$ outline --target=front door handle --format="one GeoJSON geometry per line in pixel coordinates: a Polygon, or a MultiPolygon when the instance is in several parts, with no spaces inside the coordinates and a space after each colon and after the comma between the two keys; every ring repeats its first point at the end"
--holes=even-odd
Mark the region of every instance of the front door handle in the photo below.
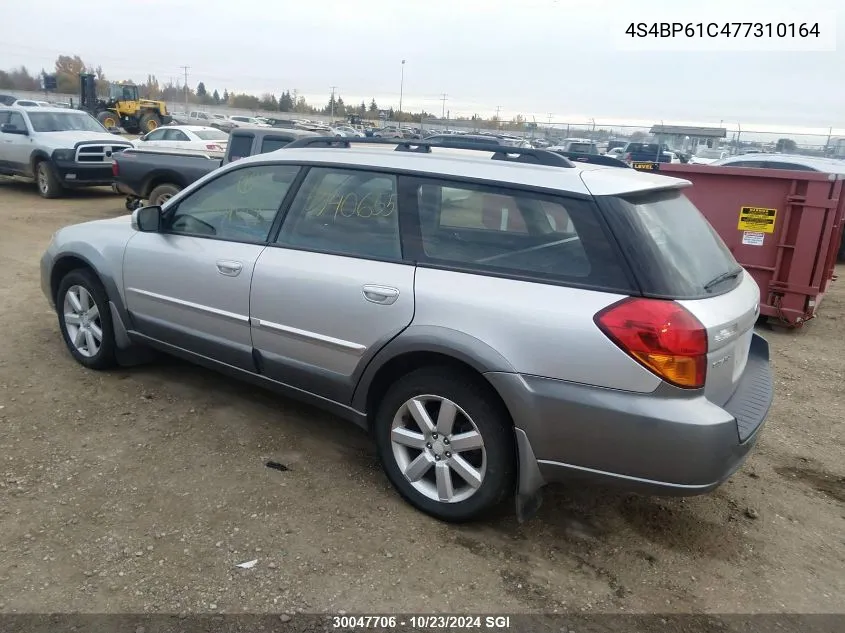
{"type": "Polygon", "coordinates": [[[243,269],[243,265],[241,262],[226,260],[221,260],[216,263],[217,269],[220,274],[227,276],[234,277],[239,275],[243,269]]]}
{"type": "Polygon", "coordinates": [[[367,301],[378,304],[385,305],[392,305],[399,298],[400,291],[396,288],[378,285],[365,285],[362,289],[364,297],[367,301]]]}

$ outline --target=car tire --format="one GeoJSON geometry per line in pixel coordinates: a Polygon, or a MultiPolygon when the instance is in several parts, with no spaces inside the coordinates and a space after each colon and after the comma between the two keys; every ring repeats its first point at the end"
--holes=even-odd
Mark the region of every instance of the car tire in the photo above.
{"type": "Polygon", "coordinates": [[[373,426],[379,458],[390,482],[411,505],[438,519],[450,522],[464,522],[482,517],[515,492],[516,456],[513,429],[509,414],[490,386],[475,374],[446,367],[425,367],[407,374],[391,386],[378,406],[373,426]],[[452,428],[444,422],[451,417],[445,414],[440,423],[443,406],[454,412],[452,428]],[[420,408],[429,415],[420,424],[420,408]]]}
{"type": "Polygon", "coordinates": [[[35,176],[39,194],[44,198],[50,199],[61,197],[63,188],[51,163],[47,160],[41,160],[35,166],[35,176]]]}
{"type": "Polygon", "coordinates": [[[149,195],[149,206],[159,206],[181,191],[181,188],[176,185],[170,184],[163,184],[154,188],[149,195]]]}
{"type": "Polygon", "coordinates": [[[76,361],[87,368],[99,370],[111,368],[117,364],[113,325],[107,293],[102,284],[92,271],[85,269],[75,269],[68,273],[60,282],[56,297],[56,310],[63,339],[69,351],[76,361]]]}

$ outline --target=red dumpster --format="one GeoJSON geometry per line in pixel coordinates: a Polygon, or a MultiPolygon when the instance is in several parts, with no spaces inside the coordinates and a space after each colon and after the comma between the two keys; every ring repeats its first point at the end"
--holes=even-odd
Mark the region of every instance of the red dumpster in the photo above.
{"type": "Polygon", "coordinates": [[[813,172],[790,170],[702,166],[685,164],[660,164],[659,173],[689,180],[694,184],[684,192],[700,210],[723,239],[738,261],[755,279],[761,290],[761,313],[774,321],[790,327],[798,327],[813,316],[832,281],[845,220],[845,200],[842,176],[813,172]]]}

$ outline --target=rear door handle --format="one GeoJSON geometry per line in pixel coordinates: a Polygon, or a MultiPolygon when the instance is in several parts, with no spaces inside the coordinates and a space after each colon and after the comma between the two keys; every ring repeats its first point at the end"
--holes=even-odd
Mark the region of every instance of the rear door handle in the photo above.
{"type": "Polygon", "coordinates": [[[378,285],[364,285],[362,289],[364,297],[367,301],[378,304],[385,305],[392,305],[399,298],[400,291],[396,288],[378,285]]]}
{"type": "Polygon", "coordinates": [[[238,276],[241,272],[243,268],[243,264],[241,262],[226,260],[219,260],[216,264],[218,272],[223,275],[233,277],[238,276]]]}

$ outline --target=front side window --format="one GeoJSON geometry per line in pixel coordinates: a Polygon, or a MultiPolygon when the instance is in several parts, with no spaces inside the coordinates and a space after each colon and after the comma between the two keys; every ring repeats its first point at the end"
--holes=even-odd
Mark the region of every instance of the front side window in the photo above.
{"type": "Polygon", "coordinates": [[[471,185],[432,182],[418,186],[417,194],[423,254],[431,263],[487,272],[514,275],[616,288],[628,288],[628,281],[596,217],[596,212],[589,203],[579,200],[564,200],[526,192],[516,192],[471,185]]]}
{"type": "Polygon", "coordinates": [[[169,131],[163,128],[161,128],[147,134],[144,138],[145,141],[159,141],[164,140],[165,134],[169,131]]]}
{"type": "Polygon", "coordinates": [[[297,166],[283,165],[262,165],[230,171],[209,182],[180,202],[165,218],[165,232],[246,242],[262,243],[267,241],[272,224],[284,198],[299,170],[297,166]]]}
{"type": "Polygon", "coordinates": [[[387,260],[400,260],[402,256],[398,217],[396,177],[390,174],[354,170],[323,168],[311,168],[286,217],[278,239],[279,245],[331,253],[387,260]]]}
{"type": "Polygon", "coordinates": [[[11,112],[8,121],[5,123],[10,127],[19,130],[23,131],[27,129],[25,121],[23,115],[17,112],[11,112]]]}

